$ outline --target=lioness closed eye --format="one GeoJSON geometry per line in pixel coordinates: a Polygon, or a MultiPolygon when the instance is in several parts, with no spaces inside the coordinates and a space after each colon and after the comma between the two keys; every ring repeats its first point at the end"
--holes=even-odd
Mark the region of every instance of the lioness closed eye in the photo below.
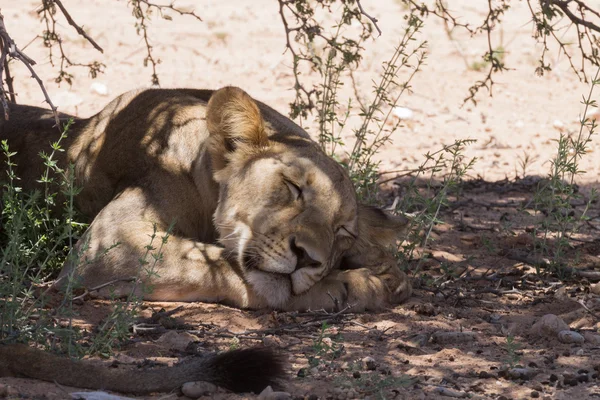
{"type": "MultiPolygon", "coordinates": [[[[139,263],[155,224],[158,237],[163,236],[173,223],[173,230],[152,275],[142,274],[142,281],[154,290],[141,293],[146,300],[219,302],[243,308],[271,308],[284,310],[329,309],[350,304],[355,312],[405,300],[411,291],[406,275],[399,270],[387,247],[406,224],[406,219],[388,215],[380,210],[359,205],[349,177],[340,165],[325,155],[303,130],[287,118],[237,88],[226,87],[217,91],[149,89],[130,92],[117,98],[98,114],[88,119],[76,119],[63,143],[66,151],[58,156],[62,167],[73,162],[76,183],[83,191],[75,198],[78,209],[94,220],[75,248],[87,262],[64,266],[62,276],[72,272],[83,286],[90,287],[121,279],[111,290],[126,295],[134,287],[124,279],[138,275],[139,263]]],[[[60,135],[48,110],[11,104],[10,121],[0,120],[0,135],[16,153],[17,172],[25,188],[33,188],[44,168],[37,155],[60,135]]]]}

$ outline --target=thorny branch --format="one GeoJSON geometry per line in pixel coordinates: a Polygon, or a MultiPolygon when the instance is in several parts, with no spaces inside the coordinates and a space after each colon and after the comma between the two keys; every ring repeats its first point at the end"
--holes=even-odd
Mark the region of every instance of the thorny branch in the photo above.
{"type": "MultiPolygon", "coordinates": [[[[44,86],[42,81],[36,73],[32,66],[36,64],[34,60],[25,55],[16,45],[14,41],[8,33],[5,26],[3,16],[0,12],[0,41],[1,45],[0,62],[0,101],[3,107],[5,120],[9,120],[9,109],[7,101],[7,96],[4,88],[3,79],[3,74],[4,70],[8,71],[8,56],[22,62],[30,72],[32,76],[38,83],[44,95],[46,101],[54,114],[57,127],[60,129],[60,123],[57,109],[52,102],[44,86]]],[[[9,72],[7,72],[7,83],[10,93],[11,101],[14,101],[14,90],[12,87],[12,77],[9,81],[9,72]]]]}
{"type": "Polygon", "coordinates": [[[378,25],[377,24],[378,20],[375,18],[366,13],[361,4],[360,0],[356,0],[356,3],[362,15],[363,15],[369,19],[373,24],[377,30],[380,36],[381,36],[382,32],[378,25]]]}
{"type": "Polygon", "coordinates": [[[75,28],[76,31],[90,43],[92,44],[95,49],[102,53],[104,52],[102,48],[85,32],[83,28],[76,24],[68,12],[65,8],[60,0],[51,0],[58,6],[70,25],[75,28]]]}
{"type": "MultiPolygon", "coordinates": [[[[567,58],[571,68],[579,78],[587,82],[588,77],[585,71],[585,61],[589,62],[593,65],[600,65],[600,37],[596,34],[600,32],[600,11],[591,7],[585,0],[526,0],[531,15],[534,28],[533,37],[544,45],[536,72],[539,75],[551,70],[551,66],[544,60],[548,51],[549,38],[558,45],[559,55],[564,54],[567,58]],[[581,65],[578,69],[575,65],[572,52],[569,48],[570,43],[564,40],[558,32],[574,26],[577,39],[577,45],[581,59],[581,65]],[[597,22],[592,21],[587,17],[596,18],[597,22]],[[563,22],[567,22],[567,26],[564,26],[563,22]]],[[[486,76],[469,89],[469,96],[464,100],[475,102],[475,96],[481,88],[486,88],[491,95],[494,82],[493,75],[506,69],[503,63],[499,48],[492,45],[491,34],[497,24],[501,22],[501,18],[511,5],[509,0],[502,0],[494,2],[488,1],[488,11],[483,23],[477,27],[461,22],[458,16],[447,7],[445,0],[434,0],[432,6],[416,0],[401,0],[412,10],[419,12],[422,16],[433,15],[443,20],[450,25],[450,29],[459,28],[463,29],[471,35],[479,34],[485,32],[487,36],[487,50],[483,57],[485,62],[489,67],[486,76]]]]}
{"type": "Polygon", "coordinates": [[[347,65],[356,64],[360,61],[361,43],[372,36],[373,25],[381,35],[377,20],[366,13],[359,1],[341,1],[343,7],[340,20],[334,27],[334,33],[330,34],[324,30],[320,22],[315,19],[316,6],[331,11],[331,7],[338,0],[320,0],[314,7],[312,2],[304,0],[278,0],[280,17],[284,28],[286,41],[285,51],[290,53],[292,57],[292,71],[294,78],[295,99],[291,106],[291,118],[300,117],[305,118],[315,108],[321,97],[321,90],[316,86],[308,88],[301,81],[301,64],[324,76],[327,69],[331,67],[331,59],[338,57],[347,65]],[[354,21],[358,21],[362,30],[357,40],[345,37],[343,27],[354,21]],[[360,16],[365,16],[370,22],[366,22],[360,16]]]}
{"type": "Polygon", "coordinates": [[[184,16],[190,16],[199,21],[203,20],[193,11],[187,11],[177,8],[173,4],[167,5],[161,5],[153,3],[147,0],[130,0],[129,3],[132,8],[132,12],[137,21],[136,26],[137,33],[142,36],[146,49],[146,56],[143,61],[145,68],[150,63],[152,70],[151,80],[152,84],[157,86],[160,84],[157,71],[157,67],[161,61],[153,55],[148,32],[148,22],[150,19],[153,11],[157,11],[163,19],[171,20],[172,19],[169,15],[164,13],[165,10],[170,10],[184,16]],[[141,8],[144,4],[145,9],[141,8]]]}
{"type": "Polygon", "coordinates": [[[105,64],[95,61],[88,63],[80,63],[72,61],[64,49],[62,36],[57,32],[57,8],[59,9],[69,24],[98,51],[103,53],[103,49],[87,34],[83,28],[76,23],[63,5],[60,0],[42,0],[42,4],[38,12],[45,27],[42,37],[44,46],[48,48],[50,64],[54,67],[54,55],[53,50],[57,45],[60,55],[59,75],[54,79],[58,83],[64,81],[71,85],[73,79],[73,75],[66,71],[70,67],[81,67],[88,68],[91,77],[95,78],[97,74],[103,72],[105,64]]]}

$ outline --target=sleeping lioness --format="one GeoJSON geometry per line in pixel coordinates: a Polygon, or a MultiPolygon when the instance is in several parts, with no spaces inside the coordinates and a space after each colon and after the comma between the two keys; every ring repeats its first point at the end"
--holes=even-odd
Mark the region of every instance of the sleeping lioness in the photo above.
{"type": "MultiPolygon", "coordinates": [[[[74,164],[75,182],[83,190],[76,198],[76,207],[93,221],[75,248],[80,262],[69,262],[62,270],[60,284],[65,285],[71,275],[87,289],[110,282],[119,281],[104,290],[124,296],[134,290],[146,300],[219,302],[242,308],[267,308],[284,310],[337,309],[350,305],[352,311],[371,310],[406,299],[411,293],[410,284],[387,249],[406,224],[406,219],[358,204],[351,181],[342,166],[326,155],[304,130],[282,115],[235,87],[226,87],[217,91],[182,89],[147,89],[124,93],[90,119],[76,119],[62,144],[66,151],[59,154],[58,165],[74,164]],[[139,266],[155,226],[157,230],[154,245],[168,232],[172,232],[152,273],[139,266]],[[127,279],[138,276],[149,291],[127,279]]],[[[11,150],[16,152],[17,173],[26,189],[34,188],[44,168],[38,155],[61,135],[49,111],[31,106],[11,105],[9,121],[0,120],[0,139],[7,139],[11,150]]]]}

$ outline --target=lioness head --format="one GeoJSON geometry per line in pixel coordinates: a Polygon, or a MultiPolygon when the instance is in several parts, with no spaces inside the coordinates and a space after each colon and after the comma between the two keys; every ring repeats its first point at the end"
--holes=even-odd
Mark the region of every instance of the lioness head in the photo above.
{"type": "Polygon", "coordinates": [[[351,180],[343,168],[320,149],[301,128],[255,101],[240,88],[226,87],[214,93],[209,101],[206,115],[209,134],[209,150],[215,179],[220,185],[219,201],[214,217],[220,243],[234,255],[243,270],[262,274],[275,274],[286,276],[286,280],[276,279],[277,284],[288,284],[293,294],[302,294],[329,272],[364,234],[372,237],[362,239],[369,241],[377,240],[378,235],[389,241],[389,228],[395,229],[400,222],[384,214],[359,207],[351,180]],[[377,230],[378,225],[387,229],[377,230]],[[364,216],[361,227],[360,215],[364,216]]]}

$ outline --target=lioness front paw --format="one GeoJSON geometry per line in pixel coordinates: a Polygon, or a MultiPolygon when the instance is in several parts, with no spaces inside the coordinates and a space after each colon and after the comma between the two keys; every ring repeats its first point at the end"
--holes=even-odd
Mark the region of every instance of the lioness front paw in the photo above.
{"type": "Polygon", "coordinates": [[[412,286],[406,273],[400,269],[395,258],[387,251],[381,248],[375,247],[371,247],[368,252],[360,257],[359,261],[363,269],[366,269],[383,281],[387,289],[388,293],[387,301],[392,304],[397,304],[405,301],[412,295],[412,286]]]}

